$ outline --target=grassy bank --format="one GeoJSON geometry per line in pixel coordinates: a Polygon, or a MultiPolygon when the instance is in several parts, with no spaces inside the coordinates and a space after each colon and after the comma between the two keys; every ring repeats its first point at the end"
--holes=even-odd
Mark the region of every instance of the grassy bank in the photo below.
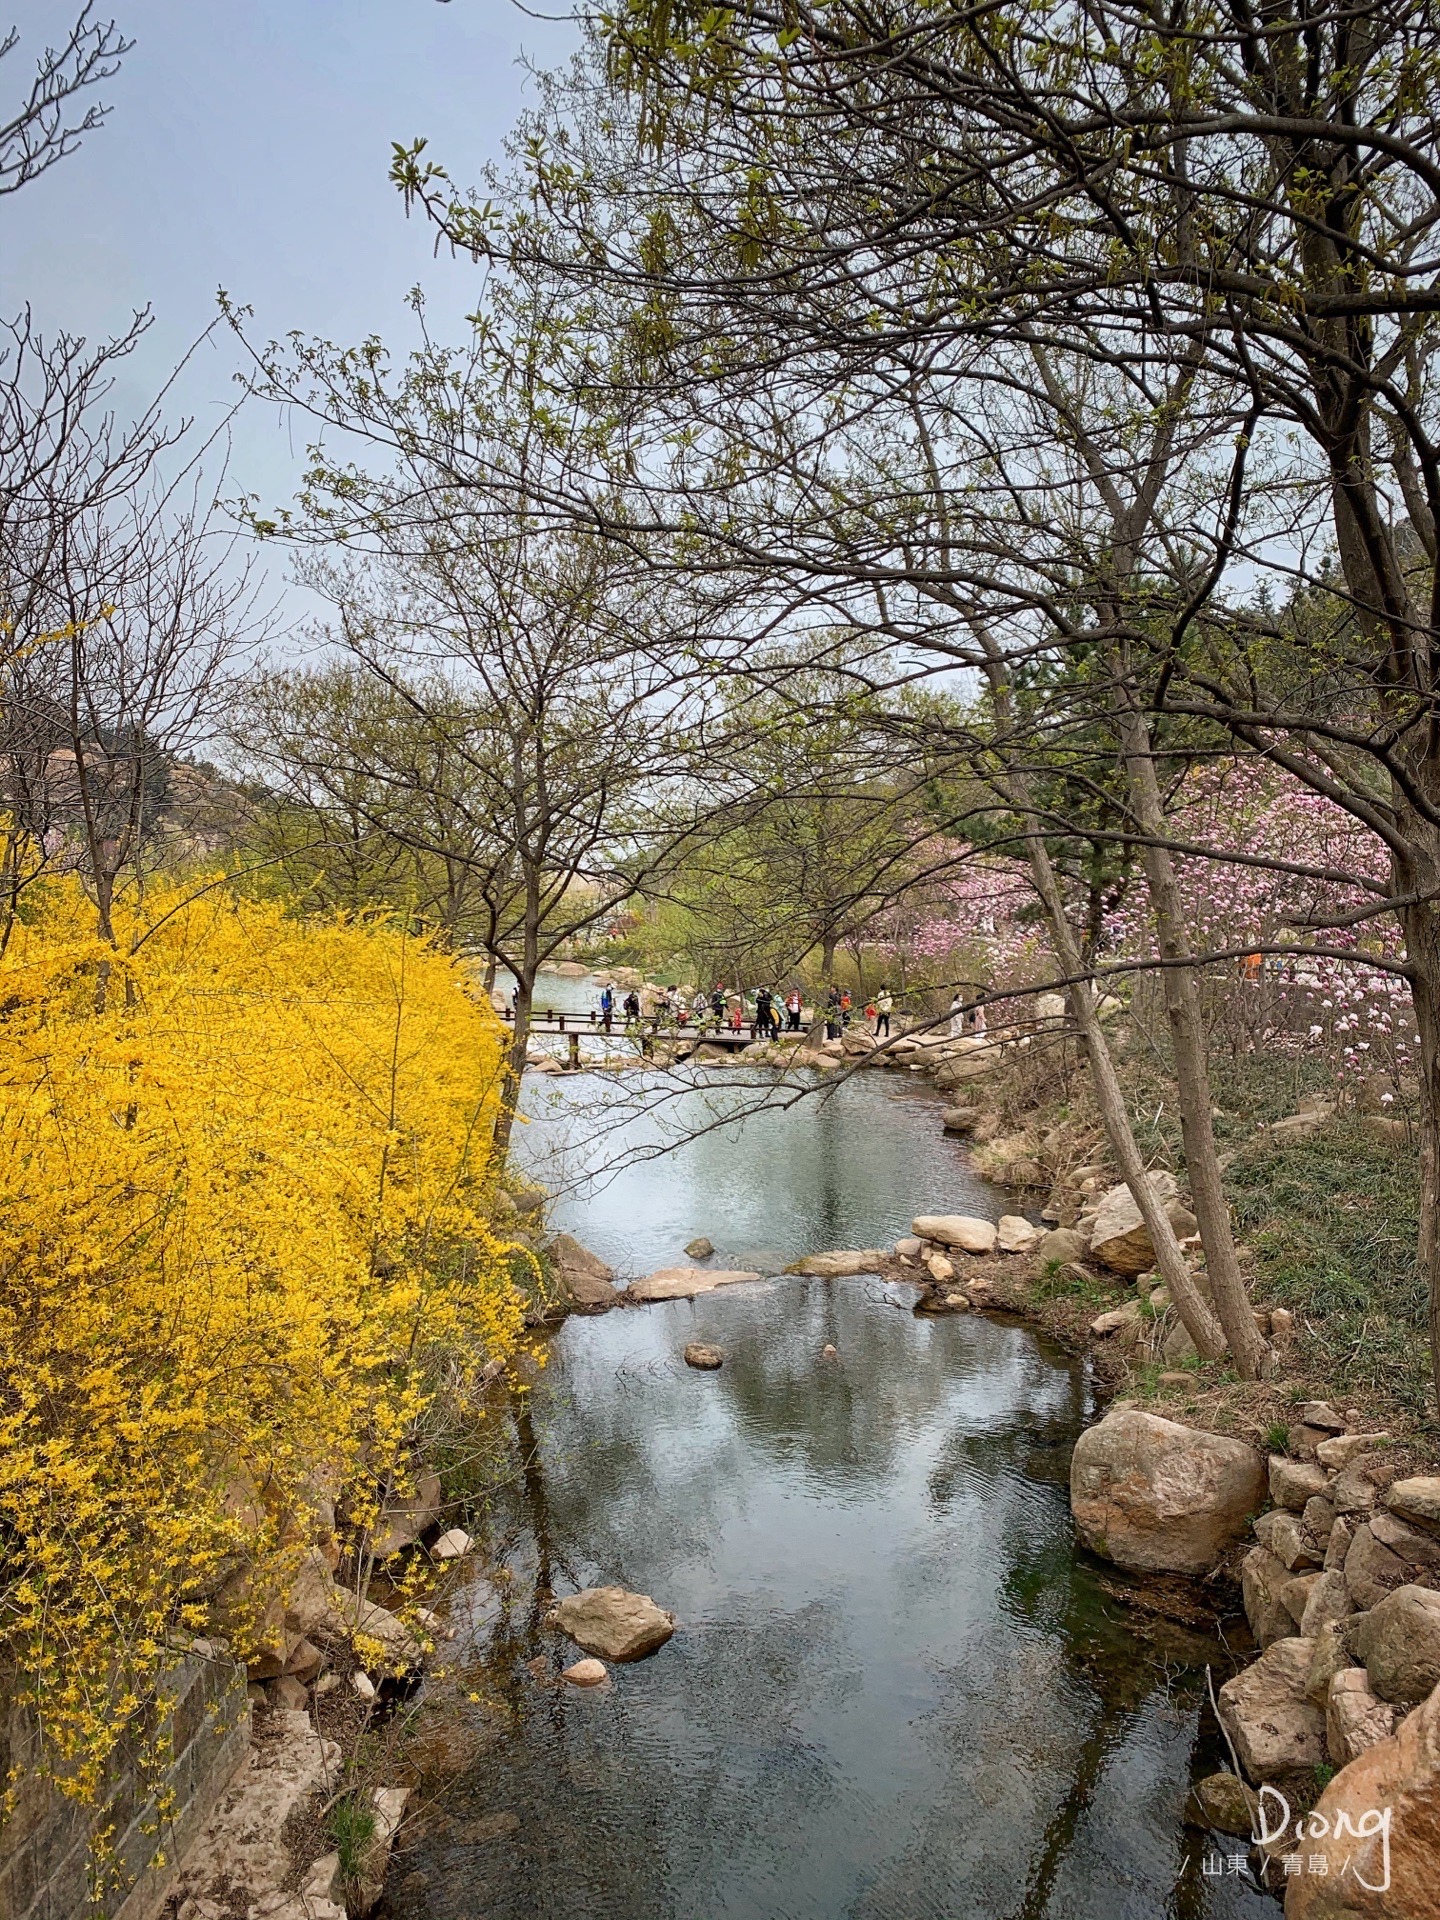
{"type": "MultiPolygon", "coordinates": [[[[1379,1103],[1363,1088],[1338,1085],[1317,1061],[1252,1056],[1215,1062],[1216,1133],[1224,1154],[1226,1187],[1255,1304],[1289,1309],[1296,1317],[1296,1336],[1285,1370],[1286,1386],[1349,1396],[1390,1421],[1410,1428],[1432,1422],[1425,1290],[1416,1259],[1420,1181],[1412,1130],[1383,1113],[1360,1110],[1379,1103]],[[1284,1140],[1267,1130],[1308,1095],[1325,1098],[1337,1111],[1306,1138],[1284,1140]]],[[[987,1172],[1027,1155],[1045,1169],[1051,1210],[1069,1218],[1082,1199],[1072,1179],[1078,1169],[1107,1164],[1103,1139],[1073,1042],[1049,1047],[1044,1057],[1012,1059],[976,1085],[975,1103],[986,1110],[977,1131],[977,1161],[987,1172]]],[[[1175,1097],[1162,1046],[1133,1032],[1115,1036],[1117,1058],[1140,1143],[1150,1162],[1186,1178],[1175,1097]]],[[[1076,1307],[1100,1311],[1132,1291],[1105,1279],[1053,1274],[1038,1283],[1051,1298],[1069,1292],[1076,1307]]]]}

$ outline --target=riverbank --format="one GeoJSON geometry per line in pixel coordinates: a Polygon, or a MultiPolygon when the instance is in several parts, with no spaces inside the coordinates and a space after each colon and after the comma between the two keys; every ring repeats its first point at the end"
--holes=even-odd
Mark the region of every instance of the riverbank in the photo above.
{"type": "MultiPolygon", "coordinates": [[[[1353,1852],[1334,1838],[1335,1819],[1362,1820],[1367,1783],[1396,1756],[1397,1852],[1413,1885],[1436,1864],[1413,1811],[1440,1782],[1413,1753],[1440,1676],[1440,1523],[1426,1504],[1436,1490],[1434,1434],[1410,1378],[1330,1366],[1335,1349],[1292,1267],[1286,1306],[1268,1290],[1278,1264],[1246,1249],[1258,1316],[1276,1351],[1273,1378],[1241,1384],[1225,1362],[1201,1364],[1144,1259],[1126,1258],[1127,1273],[1112,1272],[1087,1244],[1110,1179],[1085,1116],[1055,1098],[1017,1113],[1006,1067],[1021,1081],[1035,1069],[1017,1050],[967,1078],[967,1105],[946,1110],[949,1126],[978,1140],[980,1165],[1023,1175],[1054,1232],[1033,1251],[976,1254],[932,1241],[900,1250],[818,1248],[794,1267],[842,1281],[864,1272],[922,1287],[921,1308],[1012,1316],[1085,1357],[1099,1390],[1085,1458],[1099,1461],[1107,1529],[1075,1499],[1082,1540],[1132,1577],[1114,1593],[1128,1608],[1196,1618],[1195,1576],[1201,1576],[1199,1613],[1242,1605],[1253,1635],[1251,1662],[1221,1690],[1221,1719],[1232,1746],[1227,1768],[1196,1781],[1188,1816],[1217,1836],[1252,1832],[1258,1787],[1284,1796],[1293,1816],[1313,1808],[1308,1836],[1323,1866],[1298,1851],[1293,1827],[1260,1869],[1296,1915],[1319,1911],[1312,1879],[1348,1872],[1353,1852]],[[1125,1495],[1145,1535],[1157,1483],[1218,1458],[1233,1481],[1227,1509],[1216,1523],[1201,1487],[1182,1537],[1208,1532],[1209,1547],[1167,1564],[1152,1527],[1140,1561],[1116,1542],[1113,1450],[1121,1443],[1127,1481],[1156,1482],[1125,1495]],[[1419,1651],[1398,1671],[1394,1651],[1400,1637],[1419,1651]],[[950,1270],[937,1279],[929,1270],[938,1257],[950,1270]]],[[[1243,1166],[1325,1154],[1333,1166],[1382,1150],[1394,1160],[1400,1140],[1353,1096],[1344,1106],[1301,1094],[1299,1104],[1254,1124],[1243,1166]]],[[[1177,1231],[1194,1229],[1172,1184],[1177,1231]]],[[[1375,1913],[1410,1913],[1409,1905],[1379,1905],[1375,1913]]]]}
{"type": "MultiPolygon", "coordinates": [[[[927,1708],[977,1752],[1015,1763],[1008,1717],[1039,1750],[1076,1751],[1105,1777],[1105,1743],[1091,1761],[1081,1719],[1032,1725],[1035,1708],[1004,1676],[1057,1662],[1037,1698],[1098,1687],[1108,1742],[1143,1708],[1145,1773],[1158,1797],[1146,1834],[1138,1920],[1161,1910],[1177,1873],[1194,1886],[1226,1830],[1212,1791],[1184,1839],[1181,1805],[1230,1760],[1203,1698],[1207,1663],[1220,1683],[1243,1675],[1256,1652],[1307,1635],[1275,1632],[1285,1601],[1272,1581],[1253,1646],[1243,1630],[1244,1558],[1262,1550],[1249,1521],[1266,1503],[1274,1433],[1321,1384],[1309,1372],[1242,1388],[1223,1369],[1165,1357],[1174,1324],[1148,1284],[1105,1272],[1083,1245],[1057,1260],[1013,1201],[973,1180],[927,1072],[881,1075],[868,1067],[850,1079],[834,1067],[802,1120],[757,1116],[735,1070],[695,1077],[707,1129],[677,1151],[649,1159],[629,1114],[604,1122],[605,1083],[570,1080],[535,1107],[525,1138],[538,1163],[567,1133],[568,1099],[602,1130],[614,1186],[557,1200],[551,1225],[594,1238],[627,1276],[751,1272],[758,1278],[716,1288],[683,1284],[645,1305],[590,1271],[611,1298],[538,1335],[550,1358],[527,1395],[499,1397],[485,1419],[507,1442],[510,1480],[486,1490],[470,1475],[484,1562],[454,1583],[447,1613],[458,1641],[440,1646],[418,1694],[379,1719],[338,1686],[313,1703],[321,1730],[413,1795],[387,1898],[398,1920],[443,1920],[445,1887],[462,1887],[497,1915],[570,1912],[582,1886],[598,1914],[648,1910],[658,1859],[694,1844],[673,1821],[721,1751],[714,1846],[804,1913],[849,1911],[852,1895],[817,1846],[883,1858],[915,1801],[969,1808],[968,1787],[936,1759],[924,1785],[915,1780],[915,1678],[965,1652],[967,1680],[938,1690],[927,1708]],[[1261,1489],[1206,1577],[1132,1569],[1074,1550],[1070,1446],[1129,1412],[1237,1442],[1254,1454],[1261,1489]],[[555,1599],[583,1585],[620,1585],[653,1596],[680,1619],[674,1644],[585,1694],[560,1677],[577,1653],[549,1621],[555,1599]],[[748,1799],[746,1754],[760,1725],[788,1773],[820,1725],[845,1818],[827,1825],[809,1804],[748,1799]],[[1026,1251],[975,1253],[912,1228],[933,1208],[952,1209],[996,1237],[1007,1212],[1026,1251]],[[800,1830],[798,1880],[753,1857],[753,1834],[800,1830]],[[894,1723],[873,1756],[853,1742],[841,1701],[859,1683],[873,1724],[894,1723]],[[616,1857],[587,1865],[574,1849],[597,1818],[627,1836],[616,1857]],[[747,1688],[750,1671],[789,1675],[773,1706],[747,1688]],[[683,1349],[698,1342],[719,1352],[718,1370],[694,1372],[683,1349]],[[1176,1754],[1162,1732],[1178,1712],[1192,1745],[1176,1754]],[[913,1581],[930,1599],[914,1617],[913,1581]]],[[[998,1862],[946,1833],[927,1840],[935,1860],[912,1890],[944,1884],[961,1911],[1007,1911],[998,1862]]],[[[1024,1193],[1029,1214],[1092,1211],[1103,1176],[1072,1155],[1064,1178],[1024,1193]]],[[[1044,1832],[1051,1797],[1071,1790],[1037,1772],[1024,1805],[999,1800],[1010,1835],[1044,1832]]],[[[537,1187],[518,1187],[511,1225],[543,1249],[537,1187]]],[[[1284,1777],[1298,1809],[1325,1785],[1311,1763],[1307,1782],[1284,1777]]],[[[1131,1844],[1119,1813],[1104,1823],[1105,1858],[1131,1844]]],[[[1352,1399],[1334,1417],[1364,1431],[1372,1404],[1352,1399]]],[[[1005,1143],[972,1098],[965,1127],[1005,1143]]],[[[1424,1463],[1399,1431],[1386,1464],[1424,1463]]],[[[1326,1714],[1311,1703],[1298,1732],[1313,1745],[1326,1714]]]]}

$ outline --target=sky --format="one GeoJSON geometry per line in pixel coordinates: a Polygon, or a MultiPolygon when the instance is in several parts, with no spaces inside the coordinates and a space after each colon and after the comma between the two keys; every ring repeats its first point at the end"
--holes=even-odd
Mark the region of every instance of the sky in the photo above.
{"type": "MultiPolygon", "coordinates": [[[[434,253],[433,234],[406,210],[387,178],[392,143],[424,136],[458,185],[478,182],[485,162],[501,158],[504,139],[527,95],[522,55],[541,66],[559,64],[576,39],[568,21],[539,18],[504,0],[99,0],[98,17],[114,17],[135,47],[98,96],[112,108],[107,123],[50,173],[0,202],[0,314],[29,305],[42,325],[97,337],[125,325],[134,308],[151,305],[156,323],[115,397],[121,411],[145,399],[215,315],[217,288],[255,310],[255,335],[266,340],[298,329],[348,344],[373,331],[400,341],[408,335],[404,296],[418,282],[433,312],[457,330],[479,284],[474,264],[434,253]]],[[[256,405],[237,423],[230,469],[234,486],[273,505],[290,496],[301,451],[292,422],[256,405]]],[[[63,39],[81,0],[0,0],[0,32],[18,26],[21,44],[0,64],[0,121],[19,103],[43,46],[63,39]]],[[[223,337],[200,351],[177,394],[202,431],[233,404],[238,353],[223,337]]],[[[284,562],[271,562],[278,592],[284,562]]]]}

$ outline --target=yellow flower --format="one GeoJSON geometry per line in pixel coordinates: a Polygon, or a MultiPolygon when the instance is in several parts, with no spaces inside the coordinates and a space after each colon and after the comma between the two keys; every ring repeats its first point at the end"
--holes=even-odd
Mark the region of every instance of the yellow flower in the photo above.
{"type": "MultiPolygon", "coordinates": [[[[206,1605],[237,1590],[237,1568],[278,1568],[312,1530],[325,1486],[385,1470],[402,1456],[442,1385],[465,1391],[488,1361],[509,1359],[523,1335],[522,1302],[510,1272],[514,1247],[493,1232],[486,1210],[505,1030],[448,956],[388,923],[307,922],[227,888],[156,887],[116,911],[118,951],[99,943],[78,885],[36,887],[0,965],[0,1630],[48,1729],[52,1762],[70,1792],[92,1793],[121,1723],[147,1706],[206,1605]]],[[[259,1629],[238,1602],[231,1634],[259,1629]]]]}

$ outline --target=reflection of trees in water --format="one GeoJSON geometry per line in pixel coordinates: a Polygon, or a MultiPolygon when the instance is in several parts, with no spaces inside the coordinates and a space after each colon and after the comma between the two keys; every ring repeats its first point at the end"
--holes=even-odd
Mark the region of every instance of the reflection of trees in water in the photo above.
{"type": "MultiPolygon", "coordinates": [[[[1014,1920],[1040,1920],[1052,1911],[1051,1902],[1063,1869],[1111,1767],[1149,1716],[1173,1712],[1194,1718],[1188,1744],[1192,1750],[1198,1737],[1204,1673],[1189,1661],[1223,1658],[1222,1645],[1157,1619],[1146,1626],[1102,1590],[1096,1570],[1063,1535],[1039,1545],[1022,1536],[1013,1539],[1014,1550],[1001,1586],[1005,1604],[1030,1626],[1042,1632],[1063,1661],[1065,1672],[1083,1706],[1062,1784],[1046,1820],[1031,1842],[1023,1890],[1010,1909],[1014,1920]]],[[[1185,1873],[1175,1889],[1177,1919],[1204,1911],[1204,1891],[1185,1873]]]]}
{"type": "MultiPolygon", "coordinates": [[[[1074,1556],[1063,1512],[1064,1458],[1083,1411],[1084,1379],[1019,1330],[983,1321],[927,1324],[866,1299],[867,1282],[805,1283],[571,1325],[554,1376],[512,1406],[515,1470],[504,1500],[519,1577],[491,1649],[519,1713],[467,1783],[477,1813],[513,1807],[523,1823],[501,1866],[490,1853],[461,1862],[458,1902],[434,1905],[434,1920],[480,1909],[500,1920],[576,1914],[656,1920],[697,1911],[688,1890],[724,1888],[727,1901],[791,1887],[800,1860],[807,1878],[799,1910],[864,1920],[1036,1919],[1062,1910],[1074,1882],[1096,1897],[1095,1836],[1111,1839],[1116,1755],[1150,1752],[1157,1701],[1176,1686],[1161,1657],[1146,1658],[1125,1615],[1074,1556]],[[943,1538],[948,1557],[974,1539],[977,1618],[958,1625],[953,1663],[938,1675],[945,1703],[911,1727],[921,1802],[892,1806],[892,1787],[805,1734],[843,1721],[847,1691],[861,1687],[843,1581],[821,1598],[713,1624],[691,1619],[661,1658],[627,1670],[603,1696],[537,1683],[525,1663],[559,1648],[543,1622],[552,1584],[649,1584],[658,1568],[707,1561],[721,1524],[728,1526],[724,1576],[744,1583],[747,1527],[763,1568],[784,1525],[781,1498],[868,1506],[894,1486],[897,1528],[956,1510],[943,1538]],[[685,1339],[715,1336],[729,1354],[720,1376],[693,1376],[678,1360],[685,1339]],[[827,1340],[843,1355],[838,1369],[818,1359],[827,1340]],[[986,1597],[997,1590],[1003,1619],[992,1625],[986,1597]],[[923,1484],[912,1473],[916,1447],[929,1464],[923,1484]]],[[[1131,1891],[1147,1897],[1168,1891],[1169,1816],[1145,1806],[1131,1891]]],[[[1174,1894],[1176,1920],[1200,1920],[1207,1890],[1188,1883],[1174,1894]]],[[[907,1577],[923,1586],[939,1565],[921,1552],[907,1577]]],[[[1157,1778],[1172,1783],[1182,1765],[1169,1755],[1157,1778]]]]}
{"type": "MultiPolygon", "coordinates": [[[[1068,1861],[1112,1766],[1150,1717],[1174,1711],[1196,1714],[1190,1745],[1198,1739],[1203,1676],[1192,1662],[1223,1658],[1222,1646],[1160,1620],[1145,1624],[1102,1590],[1095,1567],[1077,1555],[1068,1527],[1055,1528],[1052,1516],[1068,1479],[1069,1450],[1083,1415],[1084,1378],[1074,1369],[1067,1403],[1018,1412],[994,1431],[976,1432],[967,1416],[937,1450],[926,1487],[933,1504],[944,1511],[961,1495],[1000,1484],[1032,1483],[1035,1503],[1011,1499],[1005,1529],[985,1543],[999,1554],[999,1594],[1006,1613],[1023,1624],[1033,1660],[1004,1674],[968,1657],[945,1720],[962,1729],[965,1747],[1005,1755],[1013,1779],[1024,1773],[1035,1801],[1031,1820],[1009,1818],[996,1832],[983,1813],[975,1817],[976,1844],[965,1879],[971,1911],[1035,1920],[1050,1914],[1068,1861]]],[[[1208,1898],[1184,1844],[1184,1873],[1174,1889],[1174,1920],[1199,1920],[1208,1898]]],[[[995,1792],[983,1766],[969,1770],[978,1803],[995,1792]]],[[[892,1880],[885,1900],[895,1900],[900,1887],[892,1880]]],[[[889,1911],[884,1899],[864,1912],[889,1911]]]]}
{"type": "Polygon", "coordinates": [[[805,1283],[784,1298],[784,1335],[742,1344],[720,1377],[720,1392],[738,1419],[740,1438],[813,1479],[822,1495],[838,1482],[847,1493],[886,1482],[948,1405],[963,1403],[956,1421],[969,1426],[993,1403],[997,1418],[1027,1420],[1033,1407],[1047,1417],[1066,1375],[1038,1359],[1028,1335],[981,1320],[915,1323],[906,1298],[897,1307],[883,1297],[878,1282],[863,1279],[805,1283]],[[838,1364],[818,1360],[827,1342],[838,1347],[838,1364]]]}
{"type": "MultiPolygon", "coordinates": [[[[1026,1333],[984,1322],[927,1324],[883,1303],[875,1283],[784,1281],[765,1291],[706,1298],[574,1326],[555,1375],[545,1375],[532,1398],[547,1470],[551,1532],[574,1577],[627,1580],[649,1565],[706,1560],[720,1527],[738,1517],[761,1533],[773,1519],[766,1503],[808,1496],[820,1502],[865,1500],[883,1492],[952,1405],[965,1407],[961,1423],[993,1415],[996,1436],[1014,1418],[1027,1435],[1067,1434],[1076,1389],[1071,1376],[1038,1354],[1026,1333]],[[680,1361],[681,1348],[690,1339],[716,1339],[728,1356],[719,1375],[696,1376],[680,1361]],[[839,1363],[820,1358],[827,1342],[840,1349],[839,1363]],[[746,1511],[736,1516],[736,1491],[746,1489],[746,1511]]],[[[985,1461],[980,1440],[983,1484],[1011,1471],[1007,1452],[985,1461]]]]}
{"type": "Polygon", "coordinates": [[[934,1100],[899,1097],[892,1083],[873,1074],[819,1087],[798,1102],[791,1090],[715,1076],[692,1086],[639,1076],[613,1084],[592,1078],[539,1084],[525,1096],[534,1118],[517,1142],[525,1167],[562,1197],[557,1219],[626,1273],[677,1260],[685,1241],[704,1231],[727,1256],[776,1241],[796,1253],[896,1236],[920,1210],[995,1212],[995,1194],[969,1167],[962,1146],[938,1130],[934,1100]]]}

